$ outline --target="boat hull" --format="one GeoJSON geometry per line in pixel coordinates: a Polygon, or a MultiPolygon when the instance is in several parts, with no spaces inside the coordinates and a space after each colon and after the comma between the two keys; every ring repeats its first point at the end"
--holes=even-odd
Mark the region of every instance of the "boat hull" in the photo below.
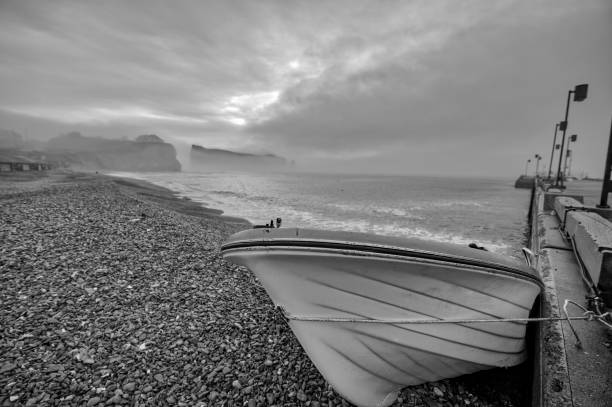
{"type": "Polygon", "coordinates": [[[365,323],[358,320],[405,320],[472,319],[526,318],[541,287],[530,278],[454,262],[397,255],[365,253],[358,250],[315,247],[251,245],[247,247],[224,249],[224,258],[247,267],[255,273],[276,305],[282,306],[289,317],[290,327],[317,368],[331,385],[344,397],[359,406],[389,406],[403,387],[466,374],[489,368],[516,365],[525,360],[525,322],[433,323],[365,323]],[[349,322],[325,321],[330,318],[357,320],[349,322]]]}

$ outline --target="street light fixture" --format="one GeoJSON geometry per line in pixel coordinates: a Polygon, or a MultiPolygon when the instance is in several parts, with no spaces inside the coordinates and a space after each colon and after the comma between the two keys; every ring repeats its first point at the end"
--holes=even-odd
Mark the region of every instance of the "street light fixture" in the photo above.
{"type": "Polygon", "coordinates": [[[612,182],[611,178],[612,172],[612,120],[611,122],[609,140],[605,166],[604,171],[604,177],[603,179],[601,196],[599,205],[596,206],[599,208],[611,208],[608,204],[608,196],[611,191],[612,193],[612,182]]]}
{"type": "Polygon", "coordinates": [[[543,157],[538,154],[535,154],[536,163],[535,172],[535,176],[537,179],[539,167],[539,163],[542,158],[543,157]]]}
{"type": "Polygon", "coordinates": [[[562,162],[563,150],[565,143],[565,137],[567,128],[569,109],[570,97],[573,92],[575,102],[580,102],[586,99],[588,91],[588,84],[581,84],[575,86],[574,90],[569,90],[568,93],[566,107],[565,118],[560,127],[563,132],[562,141],[561,145],[559,158],[557,175],[555,185],[556,188],[564,189],[563,182],[563,175],[561,172],[561,166],[562,162]]]}
{"type": "Polygon", "coordinates": [[[564,168],[564,172],[568,178],[570,175],[570,171],[572,160],[572,151],[570,148],[570,143],[576,142],[577,140],[577,135],[575,134],[570,136],[568,143],[566,152],[564,168]]]}
{"type": "Polygon", "coordinates": [[[527,176],[528,174],[528,167],[531,161],[531,159],[528,159],[526,162],[524,175],[527,176]]]}

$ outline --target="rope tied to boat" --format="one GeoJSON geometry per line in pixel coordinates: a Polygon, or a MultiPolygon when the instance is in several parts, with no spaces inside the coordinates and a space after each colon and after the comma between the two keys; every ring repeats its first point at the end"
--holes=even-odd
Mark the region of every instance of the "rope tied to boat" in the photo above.
{"type": "Polygon", "coordinates": [[[329,317],[298,315],[289,313],[281,306],[277,306],[277,308],[286,320],[290,320],[310,322],[343,323],[387,324],[394,324],[398,325],[411,324],[461,324],[515,322],[521,323],[538,322],[567,321],[577,341],[576,346],[581,348],[582,344],[581,341],[571,322],[573,320],[596,321],[601,323],[609,329],[612,329],[612,325],[609,321],[612,317],[611,312],[599,313],[589,310],[583,306],[572,300],[565,299],[563,307],[564,316],[520,318],[498,318],[494,319],[486,318],[451,318],[445,319],[441,318],[429,319],[406,319],[400,318],[396,319],[362,318],[329,317]],[[582,316],[570,316],[568,310],[570,304],[574,305],[583,310],[582,316]]]}

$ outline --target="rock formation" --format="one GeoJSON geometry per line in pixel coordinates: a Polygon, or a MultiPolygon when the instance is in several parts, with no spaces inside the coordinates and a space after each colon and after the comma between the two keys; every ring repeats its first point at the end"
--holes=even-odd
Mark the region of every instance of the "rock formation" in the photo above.
{"type": "Polygon", "coordinates": [[[176,149],[170,144],[165,142],[156,135],[141,135],[134,141],[122,139],[109,139],[93,137],[86,137],[77,132],[72,132],[48,140],[46,151],[50,161],[56,161],[74,168],[115,170],[124,171],[180,171],[181,167],[176,157],[176,149]]]}
{"type": "Polygon", "coordinates": [[[135,140],[135,142],[140,143],[164,143],[164,141],[158,136],[154,134],[151,134],[147,135],[142,135],[138,136],[135,140]]]}
{"type": "Polygon", "coordinates": [[[274,171],[288,169],[288,163],[284,158],[271,154],[257,154],[241,153],[227,150],[206,148],[198,145],[192,145],[190,153],[190,164],[192,170],[201,171],[274,171]]]}

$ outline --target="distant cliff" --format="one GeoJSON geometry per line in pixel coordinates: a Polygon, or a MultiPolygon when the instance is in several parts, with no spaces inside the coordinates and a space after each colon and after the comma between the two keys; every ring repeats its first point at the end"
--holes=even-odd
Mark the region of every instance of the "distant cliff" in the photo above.
{"type": "Polygon", "coordinates": [[[221,149],[211,149],[196,145],[192,145],[190,153],[190,162],[192,170],[208,171],[224,171],[239,170],[262,171],[270,171],[287,169],[288,165],[287,161],[283,158],[272,154],[263,154],[261,155],[235,152],[221,149]]]}
{"type": "Polygon", "coordinates": [[[79,133],[73,132],[50,139],[47,144],[46,151],[49,161],[56,161],[75,168],[96,169],[127,171],[180,171],[181,167],[176,157],[175,147],[154,135],[144,135],[137,137],[135,141],[129,140],[109,139],[83,136],[79,133]]]}

